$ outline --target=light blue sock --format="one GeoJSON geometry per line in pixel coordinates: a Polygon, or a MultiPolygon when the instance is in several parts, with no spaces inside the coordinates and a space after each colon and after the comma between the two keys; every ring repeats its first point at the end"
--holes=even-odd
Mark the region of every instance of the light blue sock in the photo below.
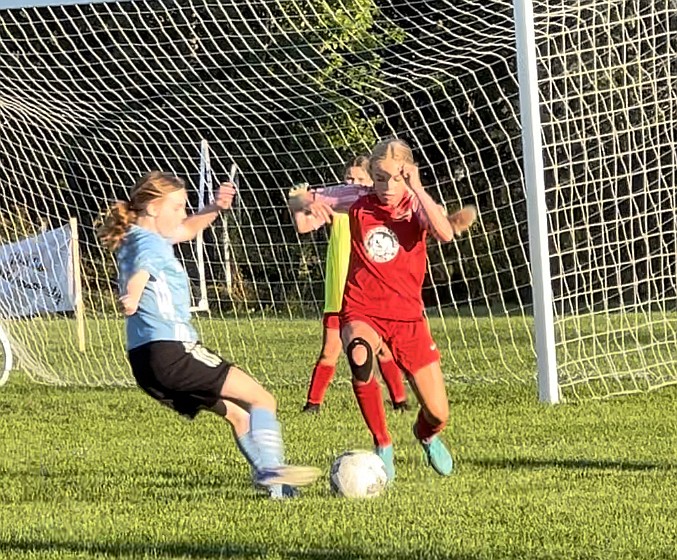
{"type": "Polygon", "coordinates": [[[260,461],[257,448],[252,439],[251,432],[246,432],[246,433],[236,438],[236,443],[241,453],[255,472],[260,468],[260,461]]]}
{"type": "Polygon", "coordinates": [[[250,428],[251,440],[257,452],[257,458],[260,465],[261,469],[268,469],[277,467],[283,464],[284,460],[283,445],[280,426],[273,412],[263,408],[252,408],[250,411],[250,428]]]}
{"type": "MultiPolygon", "coordinates": [[[[245,458],[253,470],[253,475],[255,482],[260,468],[260,461],[258,457],[258,450],[251,437],[251,432],[248,432],[236,438],[236,443],[241,453],[245,458]]],[[[267,489],[270,497],[274,499],[283,499],[297,496],[297,493],[294,488],[286,485],[278,484],[267,487],[267,489]]]]}

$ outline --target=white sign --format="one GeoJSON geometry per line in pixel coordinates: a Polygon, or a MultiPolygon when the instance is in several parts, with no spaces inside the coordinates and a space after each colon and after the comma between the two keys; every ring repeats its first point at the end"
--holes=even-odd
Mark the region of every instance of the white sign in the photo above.
{"type": "Polygon", "coordinates": [[[70,227],[67,225],[61,228],[48,231],[31,238],[0,246],[0,317],[20,317],[43,313],[66,311],[74,309],[73,275],[70,227]]]}

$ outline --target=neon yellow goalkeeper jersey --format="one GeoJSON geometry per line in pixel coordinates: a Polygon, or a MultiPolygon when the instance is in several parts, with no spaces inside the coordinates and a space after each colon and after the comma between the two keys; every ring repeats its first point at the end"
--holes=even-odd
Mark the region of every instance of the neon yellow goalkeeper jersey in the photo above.
{"type": "Polygon", "coordinates": [[[341,310],[344,288],[348,270],[351,241],[349,219],[348,215],[336,213],[332,218],[331,232],[327,252],[325,284],[325,300],[324,313],[336,313],[341,310]]]}

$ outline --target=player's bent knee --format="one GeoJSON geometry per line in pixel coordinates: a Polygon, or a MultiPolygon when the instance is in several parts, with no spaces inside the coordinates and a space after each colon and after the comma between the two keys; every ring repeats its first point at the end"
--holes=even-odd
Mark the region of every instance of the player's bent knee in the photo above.
{"type": "Polygon", "coordinates": [[[360,337],[356,337],[349,342],[346,349],[346,353],[351,371],[354,379],[361,382],[368,382],[372,374],[373,360],[373,350],[367,341],[360,337]]]}
{"type": "Polygon", "coordinates": [[[271,411],[272,412],[276,412],[277,408],[277,403],[275,398],[272,394],[262,387],[253,394],[250,395],[250,399],[249,406],[257,408],[263,408],[271,411]]]}
{"type": "Polygon", "coordinates": [[[261,400],[261,406],[270,410],[274,412],[277,410],[277,402],[275,397],[270,393],[266,390],[262,396],[260,400],[261,400]]]}

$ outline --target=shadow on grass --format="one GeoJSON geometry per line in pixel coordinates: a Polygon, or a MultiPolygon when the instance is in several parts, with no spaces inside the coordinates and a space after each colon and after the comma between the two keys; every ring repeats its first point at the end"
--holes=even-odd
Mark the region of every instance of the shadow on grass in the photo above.
{"type": "Polygon", "coordinates": [[[484,468],[501,469],[535,469],[552,468],[578,470],[607,470],[630,471],[674,470],[677,466],[670,463],[659,463],[639,461],[632,461],[597,459],[544,459],[522,458],[485,458],[481,459],[464,459],[462,463],[484,468]]]}
{"type": "Polygon", "coordinates": [[[251,498],[266,497],[265,493],[254,491],[250,479],[247,475],[227,477],[212,473],[208,475],[169,470],[125,471],[117,474],[103,473],[99,470],[57,467],[57,469],[38,467],[30,469],[0,469],[0,484],[3,477],[25,483],[32,488],[39,488],[41,484],[58,492],[68,490],[75,491],[79,499],[103,498],[108,495],[119,495],[121,487],[126,494],[157,498],[167,497],[189,499],[196,494],[218,495],[221,500],[238,500],[251,498]]]}
{"type": "Polygon", "coordinates": [[[316,550],[282,550],[278,547],[250,546],[232,543],[198,545],[183,543],[148,544],[128,543],[86,543],[71,541],[60,541],[23,539],[18,541],[0,540],[0,557],[4,553],[28,553],[42,555],[48,553],[61,556],[71,554],[81,557],[86,554],[98,557],[102,555],[108,558],[183,558],[208,560],[226,558],[265,558],[269,556],[276,558],[287,558],[297,560],[343,560],[358,558],[378,560],[383,559],[403,560],[418,558],[437,558],[441,560],[477,560],[478,556],[465,554],[452,555],[446,554],[431,554],[431,550],[392,552],[376,552],[347,548],[335,550],[326,549],[316,550]]]}

